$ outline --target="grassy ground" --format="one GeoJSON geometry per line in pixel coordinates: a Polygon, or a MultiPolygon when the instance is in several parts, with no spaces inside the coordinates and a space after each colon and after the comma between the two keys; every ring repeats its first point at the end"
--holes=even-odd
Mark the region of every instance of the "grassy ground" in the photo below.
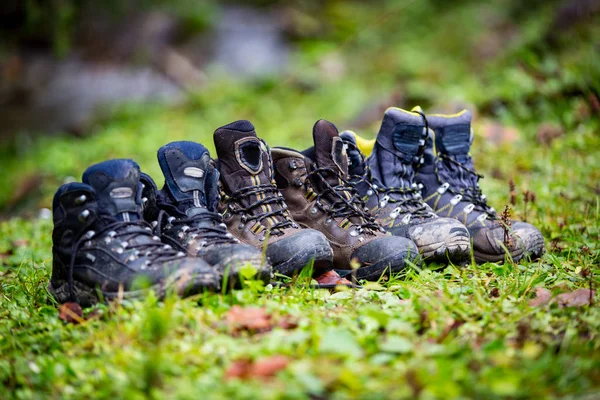
{"type": "Polygon", "coordinates": [[[298,41],[292,71],[282,79],[245,83],[217,77],[201,94],[192,94],[188,103],[176,108],[124,106],[110,120],[98,124],[90,136],[78,139],[62,136],[22,141],[0,151],[4,179],[0,184],[0,206],[8,213],[20,212],[27,217],[0,221],[0,398],[147,398],[258,398],[470,398],[595,398],[600,396],[600,309],[585,296],[568,295],[578,289],[597,288],[600,278],[600,144],[597,101],[599,77],[597,43],[599,28],[586,23],[561,33],[559,39],[549,38],[554,16],[553,2],[540,4],[532,11],[502,0],[493,6],[468,1],[452,7],[432,2],[390,2],[375,9],[348,2],[331,2],[314,21],[310,9],[299,9],[307,33],[298,41]],[[464,103],[478,110],[474,154],[477,168],[487,176],[481,183],[496,210],[511,202],[508,181],[515,182],[516,201],[511,206],[513,215],[539,226],[547,241],[548,253],[539,261],[461,267],[432,265],[357,291],[315,291],[301,285],[291,289],[264,287],[250,281],[246,289],[224,295],[205,295],[189,300],[120,302],[86,311],[83,324],[65,324],[46,289],[51,267],[51,221],[35,217],[40,208],[49,206],[54,189],[69,176],[78,178],[90,163],[113,157],[133,157],[149,174],[160,177],[155,155],[158,146],[175,139],[199,140],[211,149],[214,128],[243,117],[255,122],[259,134],[271,144],[303,148],[309,145],[312,123],[319,118],[331,119],[341,128],[355,128],[366,136],[374,136],[378,124],[367,111],[392,101],[407,108],[419,103],[430,109],[451,111],[464,103]],[[491,119],[498,125],[494,130],[507,137],[518,131],[515,140],[493,145],[488,139],[491,119]],[[25,183],[38,187],[22,206],[11,202],[25,183]],[[256,320],[246,321],[233,307],[255,307],[256,320]],[[536,203],[522,201],[525,190],[536,193],[536,203]]]}

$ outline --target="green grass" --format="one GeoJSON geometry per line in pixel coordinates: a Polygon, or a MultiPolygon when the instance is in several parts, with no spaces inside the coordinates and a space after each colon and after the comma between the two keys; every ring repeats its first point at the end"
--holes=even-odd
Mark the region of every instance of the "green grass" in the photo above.
{"type": "MultiPolygon", "coordinates": [[[[22,146],[14,145],[1,150],[3,179],[0,183],[0,208],[22,215],[0,222],[0,398],[417,398],[594,398],[600,395],[600,309],[596,303],[579,307],[531,306],[537,288],[546,288],[556,294],[597,286],[600,280],[600,122],[589,98],[599,86],[598,53],[593,51],[599,28],[587,24],[563,33],[561,41],[553,47],[542,42],[551,19],[552,3],[538,7],[536,18],[515,19],[525,11],[511,9],[509,0],[490,5],[470,1],[451,7],[435,1],[391,2],[376,8],[350,2],[329,2],[317,23],[333,23],[316,39],[309,35],[298,41],[292,71],[283,78],[250,83],[217,78],[201,93],[192,95],[187,103],[175,108],[122,106],[109,121],[100,122],[89,137],[20,138],[22,146]],[[96,315],[81,325],[63,324],[46,288],[51,270],[51,221],[35,217],[40,207],[49,207],[56,187],[69,177],[79,178],[89,164],[113,157],[132,157],[154,177],[160,177],[155,150],[168,141],[186,139],[202,142],[213,152],[212,133],[215,128],[239,118],[249,118],[271,146],[309,147],[312,124],[319,118],[331,119],[343,130],[364,108],[399,91],[408,109],[418,102],[430,109],[447,110],[457,104],[470,104],[481,111],[476,118],[473,155],[479,171],[488,176],[481,183],[493,206],[501,210],[509,201],[509,180],[514,180],[518,196],[512,214],[541,228],[548,250],[540,261],[459,267],[430,265],[358,291],[320,292],[301,285],[286,290],[253,284],[227,295],[207,294],[194,299],[113,303],[88,310],[96,315]],[[299,325],[292,329],[275,328],[270,332],[234,334],[224,318],[233,305],[264,307],[275,322],[289,315],[299,325]],[[273,378],[266,380],[225,379],[226,372],[236,360],[257,360],[280,354],[292,361],[273,378]],[[483,119],[492,119],[520,131],[516,143],[497,145],[486,142],[483,119]],[[509,28],[493,28],[511,22],[515,31],[511,41],[481,62],[477,43],[509,28]],[[41,175],[41,185],[23,207],[9,203],[22,181],[41,175]],[[340,57],[346,70],[339,81],[323,72],[318,61],[325,56],[340,57]],[[535,141],[540,124],[552,123],[565,133],[547,146],[535,141]],[[522,194],[526,189],[536,193],[536,202],[525,207],[522,194]]],[[[372,137],[377,130],[377,120],[359,133],[372,137]]]]}

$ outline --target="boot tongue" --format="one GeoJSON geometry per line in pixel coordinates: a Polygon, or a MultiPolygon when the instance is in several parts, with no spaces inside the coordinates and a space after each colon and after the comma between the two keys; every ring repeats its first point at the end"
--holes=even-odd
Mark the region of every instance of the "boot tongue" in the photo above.
{"type": "Polygon", "coordinates": [[[84,173],[82,177],[82,182],[93,187],[96,193],[98,207],[100,214],[107,215],[121,221],[129,221],[141,219],[141,198],[140,169],[137,163],[128,159],[115,159],[96,164],[88,168],[84,173]]]}
{"type": "Polygon", "coordinates": [[[337,169],[343,178],[347,177],[348,171],[348,159],[346,151],[346,146],[341,138],[335,125],[328,121],[321,119],[315,123],[313,129],[314,151],[314,160],[318,168],[330,168],[337,169]]]}
{"type": "Polygon", "coordinates": [[[170,198],[182,212],[189,216],[203,212],[207,207],[207,176],[212,168],[210,164],[211,159],[209,151],[199,143],[184,141],[170,143],[160,148],[157,153],[159,163],[165,178],[165,186],[162,190],[167,192],[170,198]]]}
{"type": "Polygon", "coordinates": [[[471,114],[467,109],[457,114],[445,116],[441,115],[435,115],[429,118],[430,125],[435,132],[435,141],[437,150],[442,153],[456,157],[464,161],[468,155],[473,138],[471,131],[471,114]]]}
{"type": "Polygon", "coordinates": [[[253,125],[249,121],[241,120],[217,129],[214,134],[214,140],[219,162],[222,181],[230,192],[234,192],[242,188],[271,183],[271,167],[270,152],[266,146],[257,136],[253,125]]]}
{"type": "Polygon", "coordinates": [[[386,110],[377,138],[376,145],[391,152],[403,162],[410,163],[417,162],[424,147],[427,134],[423,117],[418,113],[406,111],[398,108],[390,108],[386,110]]]}

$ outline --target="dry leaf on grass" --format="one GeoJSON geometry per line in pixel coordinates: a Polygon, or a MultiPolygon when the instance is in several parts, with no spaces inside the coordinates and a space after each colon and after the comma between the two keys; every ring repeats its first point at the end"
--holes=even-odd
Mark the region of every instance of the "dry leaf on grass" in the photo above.
{"type": "Polygon", "coordinates": [[[257,360],[253,362],[249,360],[245,359],[238,360],[233,363],[225,373],[225,378],[228,379],[236,378],[243,379],[259,379],[266,380],[275,376],[280,371],[287,367],[290,361],[288,357],[280,355],[276,355],[257,360]]]}
{"type": "Polygon", "coordinates": [[[592,304],[595,291],[585,288],[581,288],[569,293],[563,293],[557,296],[557,300],[560,307],[579,307],[592,304]]]}
{"type": "Polygon", "coordinates": [[[555,301],[558,303],[559,307],[579,307],[592,304],[595,291],[585,288],[581,288],[574,291],[560,294],[553,299],[551,290],[543,288],[536,288],[536,297],[529,302],[529,305],[533,307],[539,307],[547,305],[555,301]]]}
{"type": "Polygon", "coordinates": [[[331,285],[335,284],[344,285],[351,285],[352,283],[348,280],[341,277],[335,270],[330,270],[315,278],[316,281],[321,285],[331,285]]]}
{"type": "Polygon", "coordinates": [[[244,331],[252,333],[262,333],[270,331],[277,326],[286,329],[293,329],[298,326],[297,322],[292,316],[285,316],[275,320],[263,308],[251,307],[244,308],[237,305],[231,308],[225,315],[225,323],[231,334],[235,336],[244,331]]]}
{"type": "Polygon", "coordinates": [[[70,302],[69,303],[65,303],[60,306],[59,311],[59,318],[63,321],[67,323],[79,324],[84,321],[83,317],[83,311],[81,307],[78,303],[70,302]]]}
{"type": "Polygon", "coordinates": [[[549,289],[539,287],[535,289],[536,297],[530,301],[529,300],[529,305],[533,307],[539,307],[543,306],[547,304],[551,301],[552,297],[552,293],[549,289]]]}

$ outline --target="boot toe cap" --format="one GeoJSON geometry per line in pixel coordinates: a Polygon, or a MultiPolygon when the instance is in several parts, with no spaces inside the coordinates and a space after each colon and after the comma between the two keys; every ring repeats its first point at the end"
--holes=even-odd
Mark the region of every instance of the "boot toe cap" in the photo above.
{"type": "Polygon", "coordinates": [[[353,252],[352,258],[357,260],[361,266],[357,271],[357,278],[362,279],[378,279],[383,273],[394,273],[402,271],[407,265],[407,261],[418,265],[420,262],[420,256],[417,247],[413,241],[402,237],[390,236],[380,238],[370,241],[353,252]]]}
{"type": "Polygon", "coordinates": [[[545,249],[544,239],[542,234],[537,228],[527,222],[514,221],[511,226],[513,234],[517,240],[517,246],[521,247],[523,251],[523,257],[530,257],[533,259],[539,258],[544,253],[545,249]]]}
{"type": "Polygon", "coordinates": [[[271,244],[267,248],[267,256],[272,265],[274,270],[285,275],[292,275],[298,272],[313,260],[315,270],[325,269],[330,268],[333,257],[333,252],[326,237],[320,232],[312,229],[304,229],[299,231],[295,234],[281,239],[271,244]]]}
{"type": "Polygon", "coordinates": [[[470,250],[470,236],[468,230],[462,223],[454,219],[446,218],[438,218],[428,222],[412,226],[408,231],[408,237],[415,242],[420,252],[425,259],[436,261],[445,261],[450,260],[456,262],[462,261],[467,258],[470,250]]]}

